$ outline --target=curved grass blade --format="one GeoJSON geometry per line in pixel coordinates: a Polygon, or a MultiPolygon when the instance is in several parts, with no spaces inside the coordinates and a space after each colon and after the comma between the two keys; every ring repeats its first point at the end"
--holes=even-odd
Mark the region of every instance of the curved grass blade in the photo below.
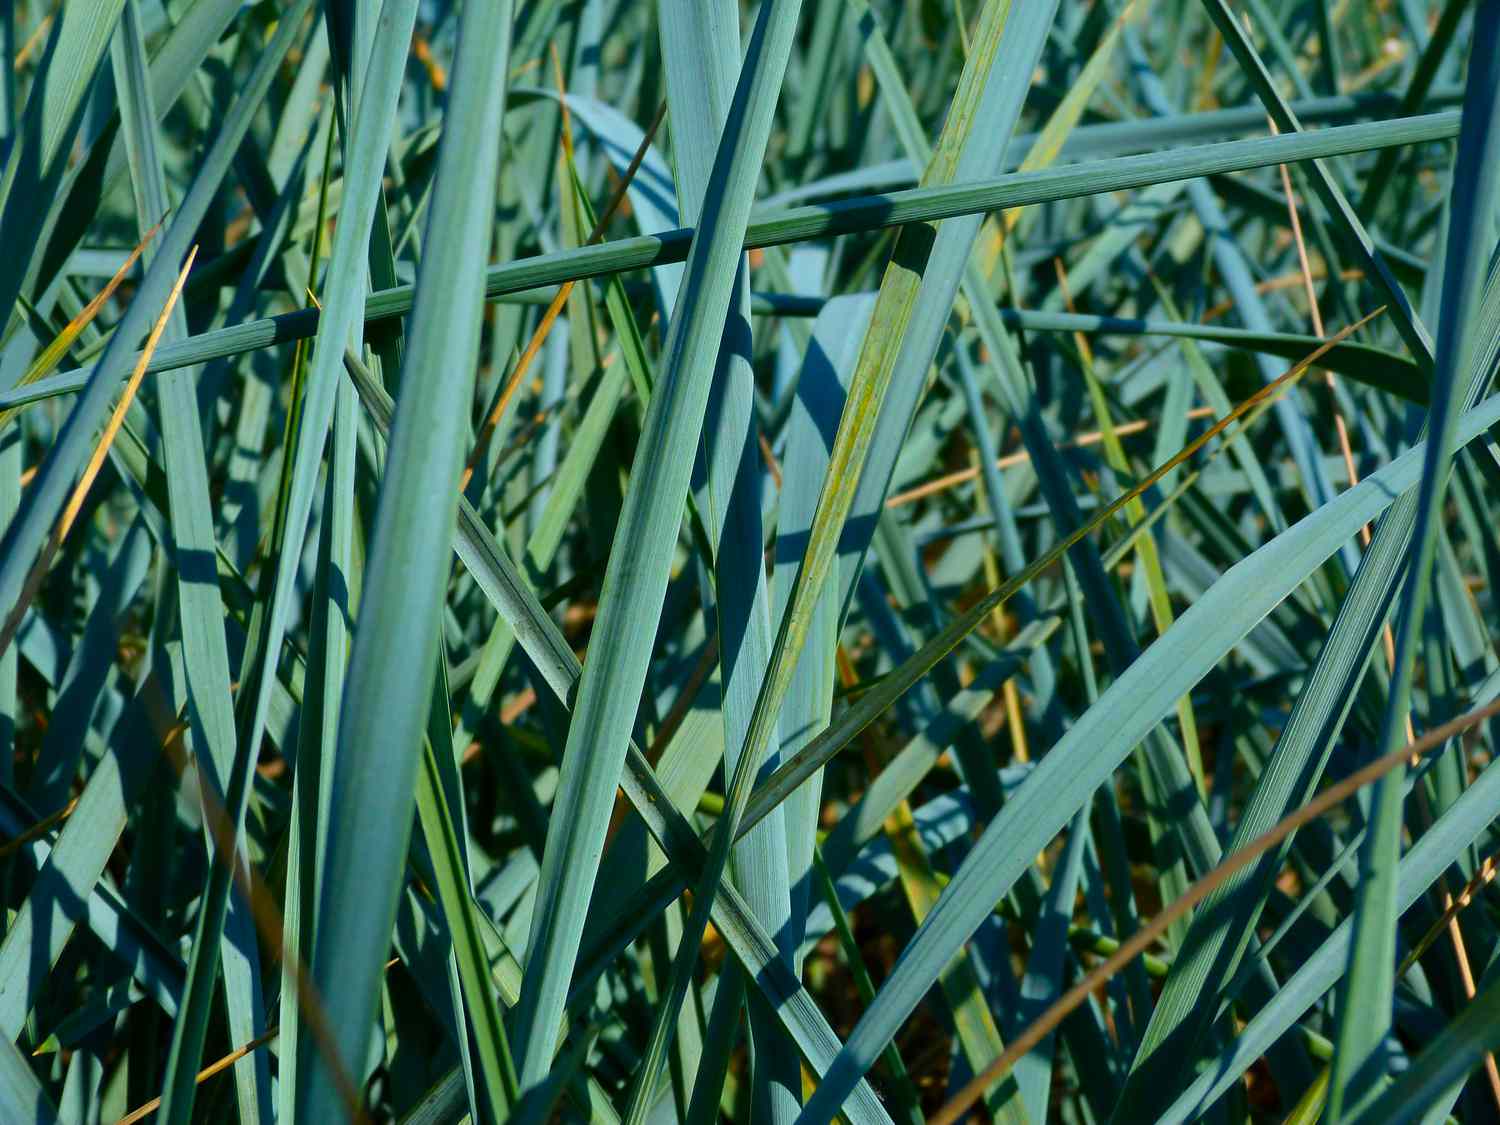
{"type": "MultiPolygon", "coordinates": [[[[950,951],[965,941],[1040,850],[1137,743],[1248,630],[1339,545],[1334,535],[1347,536],[1417,482],[1419,454],[1408,453],[1304,520],[1230,570],[1176,622],[1170,632],[1123,672],[1036,767],[1017,795],[990,824],[899,961],[873,1005],[850,1036],[836,1069],[804,1111],[809,1115],[823,1097],[837,1099],[846,1083],[863,1073],[929,987],[950,951]]],[[[1464,418],[1461,434],[1466,441],[1500,415],[1500,400],[1491,399],[1464,418]]]]}

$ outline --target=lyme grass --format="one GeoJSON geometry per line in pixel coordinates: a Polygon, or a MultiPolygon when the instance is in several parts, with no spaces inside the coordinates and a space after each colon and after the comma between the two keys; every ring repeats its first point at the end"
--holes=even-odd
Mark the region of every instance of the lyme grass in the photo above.
{"type": "Polygon", "coordinates": [[[15,1121],[781,1122],[1491,1120],[1500,1111],[1498,649],[1500,360],[1500,0],[1035,0],[15,0],[0,7],[0,988],[0,1120],[15,1121]]]}

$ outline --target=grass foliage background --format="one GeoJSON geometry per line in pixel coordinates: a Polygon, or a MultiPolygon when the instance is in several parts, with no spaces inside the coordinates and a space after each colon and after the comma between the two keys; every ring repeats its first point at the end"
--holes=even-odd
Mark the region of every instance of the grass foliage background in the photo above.
{"type": "Polygon", "coordinates": [[[1500,900],[1497,896],[1500,494],[1500,0],[13,0],[0,6],[0,1029],[0,1121],[769,1122],[1494,1121],[1500,1111],[1500,900]]]}

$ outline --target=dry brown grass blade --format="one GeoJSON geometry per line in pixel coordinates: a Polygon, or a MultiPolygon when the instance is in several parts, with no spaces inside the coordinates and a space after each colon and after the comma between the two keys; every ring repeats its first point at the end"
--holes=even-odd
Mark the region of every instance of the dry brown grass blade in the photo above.
{"type": "Polygon", "coordinates": [[[969,606],[964,615],[987,614],[1005,603],[1018,590],[1038,574],[1055,564],[1073,547],[1178,467],[1186,463],[1200,450],[1237,423],[1244,427],[1266,410],[1319,359],[1359,329],[1384,313],[1387,307],[1381,306],[1326,340],[1272,381],[1265,384],[1112,501],[1088,521],[1081,524],[1023,570],[969,606]]]}
{"type": "Polygon", "coordinates": [[[428,39],[420,33],[414,34],[411,51],[412,55],[424,69],[433,90],[438,94],[446,93],[448,86],[448,76],[446,68],[437,60],[432,51],[428,39]]]}
{"type": "MultiPolygon", "coordinates": [[[[886,508],[897,508],[978,478],[980,470],[977,465],[929,480],[890,497],[886,501],[886,508]]],[[[1083,448],[1100,443],[1104,439],[1101,431],[1090,431],[1059,445],[1059,448],[1083,448]]],[[[1118,424],[1113,428],[1118,436],[1134,435],[1147,431],[1152,424],[1144,419],[1118,424]]],[[[1027,452],[1022,451],[996,459],[996,469],[1007,469],[1026,463],[1029,459],[1027,452]]],[[[1213,416],[1212,407],[1197,407],[1188,412],[1189,419],[1199,419],[1213,416]]]]}
{"type": "Polygon", "coordinates": [[[49,831],[72,815],[78,803],[78,797],[69,800],[65,806],[37,822],[17,836],[0,845],[0,859],[7,858],[26,845],[46,835],[49,831]]]}
{"type": "MultiPolygon", "coordinates": [[[[160,223],[147,230],[116,272],[94,298],[72,318],[55,339],[44,348],[15,385],[21,387],[35,382],[49,373],[66,354],[84,330],[97,316],[105,304],[127,277],[142,254],[146,245],[160,230],[160,223]]],[[[20,406],[0,410],[0,429],[19,413],[20,406]]]]}
{"type": "MultiPolygon", "coordinates": [[[[1473,878],[1461,891],[1456,901],[1444,888],[1443,894],[1444,914],[1402,964],[1401,971],[1405,971],[1415,959],[1436,937],[1439,932],[1445,930],[1451,943],[1466,998],[1471,1001],[1476,997],[1476,983],[1463,935],[1458,923],[1458,915],[1471,901],[1474,893],[1493,879],[1496,873],[1496,858],[1493,854],[1484,863],[1473,878]]],[[[1484,1052],[1484,1067],[1492,1101],[1500,1107],[1500,1071],[1493,1052],[1484,1052]]]]}
{"type": "MultiPolygon", "coordinates": [[[[1284,274],[1259,282],[1254,286],[1255,292],[1262,295],[1298,287],[1304,284],[1303,272],[1299,266],[1298,270],[1284,274]]],[[[1216,320],[1233,311],[1237,306],[1233,300],[1227,300],[1209,307],[1202,315],[1201,322],[1206,323],[1216,320]]],[[[1360,281],[1364,276],[1363,271],[1356,268],[1345,268],[1337,275],[1339,280],[1347,282],[1360,281]]],[[[1312,273],[1314,280],[1327,280],[1328,274],[1322,269],[1315,269],[1312,273]]]]}
{"type": "Polygon", "coordinates": [[[1483,887],[1495,879],[1500,870],[1497,860],[1500,856],[1491,854],[1480,866],[1473,877],[1459,893],[1456,898],[1445,894],[1445,910],[1424,935],[1412,948],[1402,962],[1397,975],[1404,974],[1431,945],[1444,930],[1454,923],[1458,916],[1473,900],[1473,896],[1483,887]]]}
{"type": "MultiPolygon", "coordinates": [[[[1301,223],[1297,200],[1293,190],[1289,168],[1284,164],[1278,166],[1282,187],[1287,201],[1289,221],[1298,259],[1304,293],[1309,306],[1309,314],[1315,334],[1321,338],[1324,333],[1324,327],[1301,223]]],[[[1340,453],[1346,469],[1349,487],[1355,486],[1359,479],[1353,455],[1347,425],[1335,396],[1336,378],[1331,371],[1323,369],[1324,380],[1329,392],[1331,406],[1340,453]]],[[[1360,531],[1362,543],[1367,547],[1371,537],[1370,527],[1366,524],[1360,531]]],[[[1273,120],[1269,119],[1271,132],[1274,136],[1278,131],[1273,120]]]]}
{"type": "Polygon", "coordinates": [[[25,612],[38,590],[61,544],[69,532],[121,426],[172,311],[177,302],[197,254],[196,245],[190,252],[161,312],[153,326],[140,356],[85,468],[58,521],[26,580],[20,596],[0,629],[0,655],[5,652],[14,638],[25,612]]]}
{"type": "MultiPolygon", "coordinates": [[[[201,1084],[226,1070],[245,1057],[276,1039],[279,1034],[279,1026],[272,1026],[260,1035],[204,1067],[195,1075],[195,1084],[201,1084]]],[[[144,1103],[117,1120],[115,1125],[135,1125],[159,1109],[163,1099],[159,1096],[144,1103]]],[[[400,959],[394,959],[387,963],[387,969],[398,963],[400,959]]]]}
{"type": "MultiPolygon", "coordinates": [[[[196,245],[189,253],[172,290],[149,335],[138,361],[54,530],[26,581],[21,597],[0,631],[0,654],[9,646],[57,551],[72,526],[135,397],[152,356],[189,275],[198,251],[196,245]]],[[[360,1119],[359,1092],[339,1059],[322,1005],[313,991],[310,978],[300,963],[288,961],[307,1022],[354,1119],[360,1119]]],[[[235,862],[232,872],[251,906],[252,915],[267,945],[285,954],[281,947],[282,920],[272,898],[254,871],[247,871],[235,862]]],[[[211,792],[202,787],[201,797],[206,821],[215,839],[214,858],[220,862],[233,862],[235,834],[226,811],[211,792]]],[[[179,724],[164,737],[164,748],[181,768],[180,738],[183,727],[179,724]]],[[[133,1121],[157,1108],[153,1105],[137,1110],[133,1121]]],[[[200,1081],[212,1074],[199,1074],[200,1081]]]]}
{"type": "MultiPolygon", "coordinates": [[[[1266,384],[1156,469],[1146,480],[1116,501],[1108,508],[1111,514],[1143,491],[1144,487],[1166,475],[1249,410],[1262,407],[1301,376],[1321,358],[1355,332],[1385,312],[1385,305],[1380,307],[1326,339],[1314,350],[1274,380],[1266,384]]],[[[886,500],[886,507],[896,507],[978,476],[978,468],[970,468],[935,479],[886,500]]],[[[1103,434],[1097,431],[1081,436],[1069,444],[1076,446],[1091,445],[1103,440],[1103,434]]],[[[1005,468],[1020,463],[1027,457],[1024,453],[998,459],[996,467],[1005,468]]],[[[1115,426],[1116,434],[1135,433],[1146,427],[1144,422],[1115,426]]],[[[1188,413],[1190,417],[1211,416],[1211,410],[1199,408],[1188,413]]]]}
{"type": "MultiPolygon", "coordinates": [[[[259,1048],[268,1044],[279,1035],[279,1027],[273,1026],[259,1036],[239,1047],[200,1070],[195,1078],[195,1083],[201,1084],[230,1067],[259,1048]]],[[[162,1098],[157,1096],[117,1120],[116,1125],[133,1125],[154,1113],[161,1106],[162,1098]]]]}
{"type": "Polygon", "coordinates": [[[1419,756],[1441,747],[1450,739],[1500,713],[1499,699],[1429,731],[1426,735],[1378,759],[1335,784],[1244,847],[1230,855],[1119,947],[1118,951],[1089,972],[1009,1045],[1004,1053],[965,1086],[939,1112],[928,1119],[928,1125],[954,1125],[992,1083],[999,1079],[1099,988],[1230,877],[1273,848],[1304,825],[1330,812],[1355,792],[1419,756]]]}
{"type": "Polygon", "coordinates": [[[36,27],[17,53],[13,65],[13,71],[18,74],[22,72],[30,58],[35,53],[49,32],[53,21],[53,15],[49,13],[40,20],[36,27]]]}

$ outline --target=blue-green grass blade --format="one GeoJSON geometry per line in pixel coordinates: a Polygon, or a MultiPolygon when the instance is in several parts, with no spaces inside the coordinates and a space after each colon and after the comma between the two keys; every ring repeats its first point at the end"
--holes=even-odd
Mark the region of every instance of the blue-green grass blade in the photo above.
{"type": "MultiPolygon", "coordinates": [[[[699,447],[692,485],[712,548],[713,595],[719,641],[719,676],[726,771],[734,771],[770,651],[771,635],[761,517],[761,463],[755,414],[748,263],[739,259],[699,447]]],[[[739,64],[737,5],[723,0],[668,0],[659,6],[680,223],[696,226],[704,210],[715,154],[733,95],[739,64]]],[[[784,958],[791,964],[788,858],[784,817],[780,809],[735,846],[730,865],[732,878],[758,919],[781,944],[784,958]]],[[[752,1076],[752,1114],[757,1120],[791,1125],[801,1104],[800,1063],[758,992],[750,993],[749,1024],[756,1061],[752,1076]]],[[[766,767],[774,769],[777,755],[770,755],[766,767]]]]}
{"type": "Polygon", "coordinates": [[[1410,1067],[1385,1088],[1354,1121],[1361,1125],[1404,1125],[1408,1122],[1432,1120],[1432,1112],[1452,1102],[1470,1072],[1481,1066],[1486,1053],[1500,1047],[1500,978],[1492,974],[1489,984],[1481,988],[1462,1011],[1432,1041],[1425,1045],[1410,1067]]]}
{"type": "MultiPolygon", "coordinates": [[[[898,370],[909,395],[931,362],[978,233],[979,219],[972,217],[936,228],[908,228],[900,237],[878,297],[871,328],[854,375],[830,461],[828,480],[820,497],[808,550],[793,586],[771,665],[781,683],[769,677],[757,710],[779,706],[789,668],[782,669],[783,658],[797,652],[835,555],[845,520],[857,501],[856,488],[877,429],[877,416],[910,417],[884,399],[898,370]]],[[[969,141],[975,117],[995,124],[1005,136],[1013,130],[1036,62],[1056,8],[1048,3],[1008,12],[994,2],[984,9],[971,56],[924,182],[934,184],[985,172],[992,167],[997,154],[969,141]]],[[[839,1082],[825,1081],[803,1112],[814,1121],[837,1106],[846,1090],[839,1082]]],[[[1005,1100],[1005,1114],[1019,1121],[1026,1116],[1017,1095],[1005,1100]]],[[[742,810],[749,791],[736,795],[742,810]]]]}
{"type": "Polygon", "coordinates": [[[344,160],[347,189],[333,240],[316,341],[290,443],[290,465],[271,590],[245,678],[247,685],[243,742],[257,746],[264,728],[279,653],[292,607],[296,575],[341,378],[345,347],[360,342],[360,310],[366,296],[369,232],[377,210],[381,172],[385,165],[417,6],[415,0],[396,0],[382,8],[368,55],[368,80],[364,83],[346,139],[344,160]]]}
{"type": "MultiPolygon", "coordinates": [[[[1372,241],[1361,220],[1325,165],[1314,160],[1308,169],[1310,183],[1328,213],[1330,222],[1360,263],[1368,279],[1391,310],[1392,321],[1417,362],[1427,370],[1434,364],[1434,349],[1430,334],[1372,241]]],[[[1252,88],[1282,133],[1301,130],[1301,123],[1289,107],[1254,48],[1244,27],[1234,16],[1225,0],[1202,0],[1208,15],[1239,63],[1252,88]]]]}
{"type": "MultiPolygon", "coordinates": [[[[100,199],[120,188],[129,172],[127,150],[117,128],[109,125],[90,138],[53,197],[34,239],[40,251],[28,266],[24,292],[41,292],[51,285],[85,235],[100,199]]],[[[152,57],[150,70],[151,96],[158,113],[164,114],[176,105],[196,73],[244,7],[238,0],[200,0],[189,7],[172,26],[152,57]]],[[[103,13],[108,9],[93,5],[79,5],[103,13]]],[[[298,19],[290,9],[282,14],[288,20],[298,19]]]]}
{"type": "MultiPolygon", "coordinates": [[[[1377,527],[1287,721],[1274,754],[1244,809],[1230,845],[1242,844],[1265,830],[1311,796],[1376,648],[1412,543],[1416,519],[1416,494],[1408,493],[1399,497],[1377,527]]],[[[1200,909],[1146,1031],[1118,1112],[1150,1115],[1166,1093],[1165,1073],[1178,1073],[1182,1057],[1203,1033],[1210,1002],[1238,967],[1247,939],[1281,860],[1279,852],[1230,879],[1200,909]]],[[[1465,384],[1464,405],[1478,401],[1500,349],[1500,286],[1493,275],[1486,290],[1465,384]]]]}
{"type": "MultiPolygon", "coordinates": [[[[782,460],[783,485],[778,504],[776,552],[774,557],[775,611],[778,620],[784,612],[795,576],[803,560],[818,497],[811,483],[826,476],[829,446],[827,435],[835,430],[843,408],[847,382],[858,356],[858,344],[865,336],[874,307],[873,295],[836,296],[819,312],[797,381],[796,397],[786,424],[786,444],[782,460]]],[[[832,715],[840,609],[835,590],[821,596],[808,629],[806,644],[780,710],[779,757],[789,759],[826,728],[832,715]]],[[[821,774],[818,770],[787,798],[785,816],[790,887],[790,943],[795,950],[802,946],[802,932],[813,897],[813,856],[821,804],[821,774]]]]}
{"type": "MultiPolygon", "coordinates": [[[[404,393],[398,404],[375,522],[341,715],[333,773],[326,873],[315,920],[312,978],[325,1003],[344,1067],[357,1069],[367,1042],[402,878],[422,736],[427,726],[462,454],[480,338],[482,274],[492,228],[505,83],[493,77],[508,67],[512,9],[503,2],[464,6],[450,100],[446,110],[424,257],[420,265],[403,366],[423,372],[425,395],[404,393]]],[[[296,1099],[298,1119],[328,1120],[343,1112],[342,1095],[326,1062],[320,1057],[304,1069],[305,1082],[296,1099]]],[[[345,338],[330,338],[341,362],[345,338]]]]}
{"type": "MultiPolygon", "coordinates": [[[[460,501],[455,551],[496,608],[507,619],[517,639],[560,702],[565,703],[575,692],[582,666],[517,569],[466,501],[460,501]]],[[[813,1070],[820,1075],[837,1052],[838,1041],[811,998],[786,967],[772,938],[754,921],[740,896],[728,886],[715,907],[714,921],[755,982],[775,1003],[771,1005],[813,1070]]],[[[682,744],[698,761],[681,763],[682,774],[668,777],[669,791],[639,749],[631,744],[620,786],[671,863],[688,873],[663,872],[678,888],[668,898],[675,897],[705,860],[702,845],[677,807],[686,791],[694,802],[707,778],[700,773],[705,756],[712,770],[714,756],[704,753],[703,742],[682,744]]],[[[379,424],[388,424],[391,403],[367,371],[350,366],[363,402],[379,424]]],[[[884,1110],[867,1084],[861,1083],[845,1109],[858,1121],[884,1121],[884,1110]]],[[[784,798],[782,793],[751,814],[757,821],[784,798]]],[[[667,904],[648,895],[657,912],[667,904]]],[[[632,938],[642,930],[650,917],[644,917],[632,938]]],[[[601,886],[595,898],[608,894],[601,886]]]]}
{"type": "MultiPolygon", "coordinates": [[[[689,481],[692,449],[697,445],[755,187],[799,7],[797,0],[774,0],[762,10],[752,37],[709,181],[703,218],[695,235],[642,434],[610,556],[587,665],[580,683],[545,851],[516,1031],[523,1089],[541,1080],[553,1055],[552,1031],[562,1012],[621,765],[638,704],[689,481]]],[[[667,1044],[664,1035],[653,1035],[654,1054],[641,1069],[653,1080],[667,1044]]],[[[669,1000],[659,1027],[676,1027],[676,1005],[669,1000]]],[[[651,1099],[637,1095],[636,1105],[649,1106],[651,1099]]]]}
{"type": "MultiPolygon", "coordinates": [[[[1270,1002],[1253,1016],[1233,1041],[1224,1047],[1162,1111],[1158,1120],[1174,1123],[1199,1120],[1228,1087],[1239,1081],[1242,1074],[1345,974],[1352,945],[1353,920],[1347,917],[1318,948],[1306,957],[1270,1002]]],[[[1416,842],[1400,860],[1397,870],[1397,910],[1407,911],[1452,864],[1455,857],[1485,833],[1500,807],[1500,770],[1491,763],[1459,798],[1416,842]]]]}
{"type": "MultiPolygon", "coordinates": [[[[1189,198],[1206,238],[1216,267],[1247,329],[1264,335],[1273,332],[1273,320],[1255,285],[1249,259],[1239,244],[1228,235],[1229,221],[1223,206],[1207,182],[1195,179],[1186,186],[1189,198]]],[[[1293,454],[1308,507],[1316,508],[1333,497],[1333,487],[1324,468],[1311,423],[1293,399],[1287,397],[1276,404],[1276,416],[1293,454]]],[[[1125,29],[1126,46],[1142,98],[1151,111],[1160,116],[1170,116],[1176,111],[1159,76],[1151,72],[1134,27],[1125,29]]],[[[1261,377],[1269,383],[1280,371],[1268,355],[1257,355],[1261,377]]],[[[1277,531],[1284,529],[1279,510],[1272,513],[1277,531]]]]}
{"type": "Polygon", "coordinates": [[[19,1125],[49,1125],[58,1120],[57,1111],[33,1072],[29,1063],[15,1044],[7,1038],[0,1046],[0,1111],[6,1120],[15,1122],[19,1125]]]}
{"type": "Polygon", "coordinates": [[[333,753],[350,643],[350,629],[357,609],[353,549],[355,531],[354,482],[358,401],[351,386],[340,387],[334,416],[310,624],[291,815],[287,836],[286,886],[283,895],[283,927],[278,1113],[291,1120],[299,1072],[313,1046],[306,1038],[294,966],[305,966],[310,958],[316,905],[325,861],[333,753]]]}
{"type": "MultiPolygon", "coordinates": [[[[0,942],[0,1034],[12,1041],[20,1034],[46,977],[36,969],[55,965],[76,925],[89,915],[92,896],[125,827],[128,812],[139,797],[151,771],[149,761],[143,761],[140,733],[145,724],[126,719],[119,724],[112,746],[91,773],[80,795],[74,812],[46,854],[35,881],[0,942]]],[[[143,691],[160,690],[160,685],[152,680],[143,691]]],[[[144,708],[144,696],[136,701],[136,709],[144,708]]]]}
{"type": "MultiPolygon", "coordinates": [[[[235,764],[235,734],[228,653],[217,574],[190,571],[183,560],[213,557],[215,540],[208,471],[195,390],[196,370],[181,368],[157,379],[158,411],[177,566],[178,620],[182,635],[189,720],[198,767],[216,800],[222,800],[235,764]]],[[[138,3],[126,0],[112,52],[116,88],[136,204],[138,230],[144,236],[170,207],[146,65],[145,44],[138,3]]],[[[220,944],[218,935],[198,936],[190,964],[189,981],[214,976],[213,961],[221,962],[232,1038],[247,1043],[264,1031],[258,950],[253,926],[242,904],[222,923],[204,916],[204,926],[229,925],[231,941],[220,944]]],[[[256,1052],[234,1067],[237,1104],[242,1118],[264,1118],[270,1115],[270,1072],[265,1052],[256,1052]]],[[[169,1055],[165,1087],[174,1086],[177,1067],[198,1071],[202,1044],[193,1045],[194,1009],[190,1003],[188,1017],[174,1024],[174,1047],[169,1055]]],[[[187,335],[187,320],[180,305],[174,308],[162,338],[180,340],[187,335]]],[[[149,268],[151,248],[148,244],[142,256],[149,268]]],[[[204,840],[212,853],[218,851],[211,837],[204,840]]]]}
{"type": "MultiPolygon", "coordinates": [[[[1486,275],[1492,272],[1500,196],[1500,4],[1480,4],[1475,15],[1474,44],[1455,168],[1437,337],[1437,358],[1422,480],[1416,502],[1416,518],[1396,623],[1395,664],[1376,750],[1383,754],[1405,743],[1415,666],[1442,517],[1443,499],[1454,453],[1456,426],[1473,381],[1469,375],[1474,354],[1484,346],[1480,332],[1486,275]]],[[[1396,959],[1396,869],[1404,826],[1403,770],[1397,769],[1377,782],[1366,840],[1362,848],[1350,964],[1339,1007],[1339,1034],[1329,1082],[1327,1116],[1333,1123],[1364,1111],[1382,1087],[1387,1065],[1383,1044],[1393,1017],[1396,959]]]]}
{"type": "MultiPolygon", "coordinates": [[[[504,1121],[518,1097],[514,1069],[481,934],[478,906],[474,903],[463,838],[466,833],[461,806],[454,806],[454,799],[461,799],[461,789],[448,795],[461,784],[449,740],[447,678],[445,674],[435,679],[432,733],[423,739],[422,762],[417,780],[416,805],[419,821],[432,858],[439,898],[452,938],[463,998],[474,1027],[475,1046],[484,1085],[487,1112],[504,1121]]],[[[459,1035],[468,1034],[460,1021],[459,1035]]]]}
{"type": "MultiPolygon", "coordinates": [[[[1035,928],[1031,956],[1020,985],[1022,997],[1028,1011],[1043,1011],[1060,993],[1065,960],[1067,930],[1071,920],[1083,867],[1084,847],[1088,832],[1088,816],[1085,808],[1077,814],[1070,826],[1068,840],[1053,872],[1051,885],[1035,928]]],[[[1015,1077],[1030,1116],[1037,1121],[1047,1120],[1053,1075],[1055,1040],[1050,1036],[1016,1063],[1015,1077]]]]}

